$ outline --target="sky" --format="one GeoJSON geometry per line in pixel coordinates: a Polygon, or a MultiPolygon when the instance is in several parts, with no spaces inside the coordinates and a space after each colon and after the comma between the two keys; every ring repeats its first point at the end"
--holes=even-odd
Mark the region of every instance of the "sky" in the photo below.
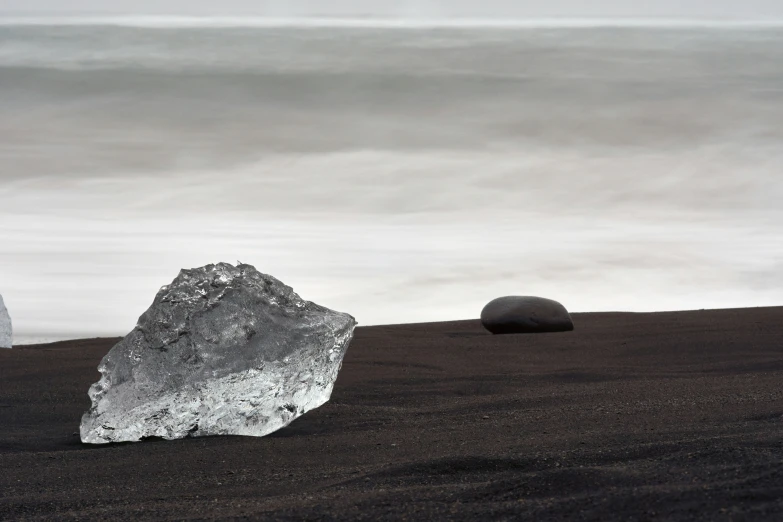
{"type": "Polygon", "coordinates": [[[423,18],[483,18],[599,17],[645,18],[650,17],[675,18],[742,19],[765,20],[772,18],[783,19],[783,2],[779,0],[660,0],[653,2],[646,0],[558,0],[536,1],[502,0],[401,0],[393,2],[386,0],[224,0],[218,2],[214,0],[115,0],[111,2],[104,0],[0,0],[0,13],[18,13],[38,15],[47,15],[63,13],[75,14],[190,15],[248,15],[278,17],[366,17],[423,18]]]}

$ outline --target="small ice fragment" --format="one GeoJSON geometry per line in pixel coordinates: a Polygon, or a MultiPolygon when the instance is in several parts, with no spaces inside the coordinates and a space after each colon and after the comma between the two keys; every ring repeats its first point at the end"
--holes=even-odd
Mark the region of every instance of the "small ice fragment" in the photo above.
{"type": "Polygon", "coordinates": [[[13,342],[12,322],[3,300],[2,295],[0,295],[0,348],[12,348],[13,342]]]}

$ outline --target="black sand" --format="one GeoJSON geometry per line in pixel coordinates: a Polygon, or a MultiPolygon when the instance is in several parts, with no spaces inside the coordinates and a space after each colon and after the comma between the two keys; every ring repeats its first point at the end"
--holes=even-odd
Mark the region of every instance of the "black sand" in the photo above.
{"type": "Polygon", "coordinates": [[[360,328],[349,351],[330,403],[266,438],[225,437],[96,446],[82,445],[76,435],[81,414],[88,406],[87,389],[99,376],[95,367],[116,339],[75,341],[0,351],[0,520],[142,519],[389,519],[754,520],[783,520],[783,307],[651,314],[574,314],[575,332],[546,334],[491,336],[475,321],[360,328]]]}

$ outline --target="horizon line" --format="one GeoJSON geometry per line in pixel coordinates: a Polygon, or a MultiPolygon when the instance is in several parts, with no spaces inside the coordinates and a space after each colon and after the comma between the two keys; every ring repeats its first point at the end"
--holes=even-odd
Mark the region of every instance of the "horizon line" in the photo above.
{"type": "Polygon", "coordinates": [[[702,18],[682,18],[568,17],[524,18],[517,19],[459,18],[422,19],[379,17],[300,17],[224,16],[195,15],[191,16],[169,15],[57,15],[31,16],[7,15],[0,13],[0,26],[114,26],[164,28],[190,27],[283,28],[375,28],[379,29],[434,28],[620,28],[628,27],[635,28],[746,28],[783,27],[783,19],[770,20],[702,18]]]}

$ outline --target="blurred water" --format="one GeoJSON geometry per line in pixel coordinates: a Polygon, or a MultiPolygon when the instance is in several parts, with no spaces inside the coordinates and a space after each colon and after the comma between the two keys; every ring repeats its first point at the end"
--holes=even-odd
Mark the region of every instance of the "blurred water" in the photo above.
{"type": "Polygon", "coordinates": [[[783,29],[771,27],[516,27],[475,28],[197,27],[0,24],[0,285],[20,340],[124,334],[178,269],[219,261],[250,263],[292,285],[303,297],[354,315],[364,324],[475,318],[488,299],[507,294],[537,294],[557,299],[573,310],[651,310],[783,304],[783,29]]]}

